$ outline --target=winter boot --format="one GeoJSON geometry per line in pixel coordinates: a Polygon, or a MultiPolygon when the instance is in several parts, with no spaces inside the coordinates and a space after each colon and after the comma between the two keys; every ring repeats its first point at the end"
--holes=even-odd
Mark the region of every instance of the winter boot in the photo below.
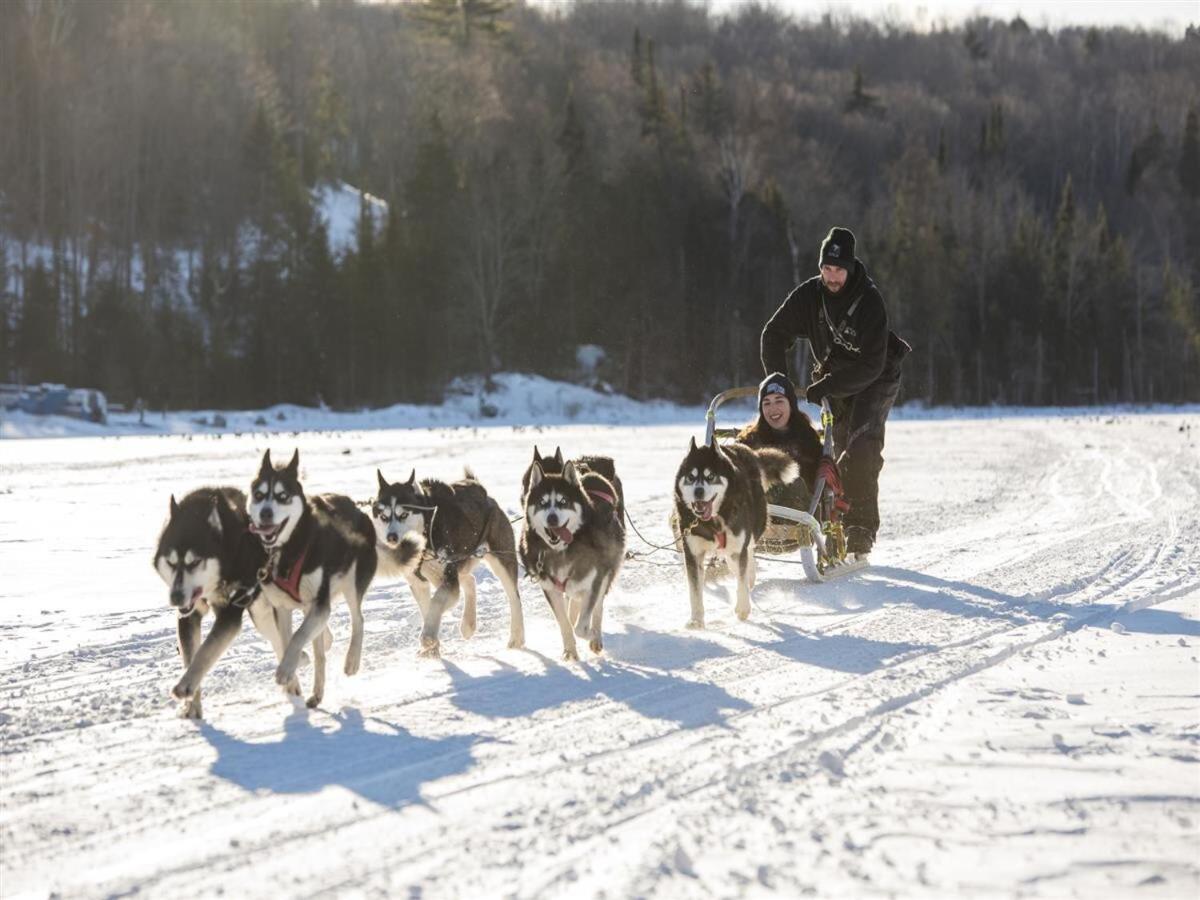
{"type": "Polygon", "coordinates": [[[867,557],[873,547],[874,535],[865,528],[849,525],[846,529],[847,537],[847,559],[862,559],[867,557]]]}

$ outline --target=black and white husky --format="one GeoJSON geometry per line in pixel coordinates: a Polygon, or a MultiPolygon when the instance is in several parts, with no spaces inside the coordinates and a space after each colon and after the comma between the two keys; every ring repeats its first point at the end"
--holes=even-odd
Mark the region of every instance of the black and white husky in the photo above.
{"type": "Polygon", "coordinates": [[[403,577],[408,581],[422,616],[421,655],[438,657],[440,650],[440,624],[443,615],[466,595],[460,633],[469,639],[476,631],[476,585],[474,571],[481,560],[497,576],[508,598],[510,610],[510,648],[524,647],[524,623],[518,588],[516,542],[511,522],[469,469],[462,480],[450,484],[434,479],[416,480],[415,469],[406,482],[389,483],[377,469],[378,493],[371,508],[382,574],[403,577]]]}
{"type": "Polygon", "coordinates": [[[737,575],[736,616],[744,621],[750,614],[750,593],[755,581],[755,547],[767,525],[766,491],[773,483],[794,481],[799,474],[796,464],[786,453],[770,448],[754,450],[740,443],[697,445],[694,438],[677,472],[675,484],[675,511],[681,536],[691,604],[690,628],[704,628],[703,585],[705,558],[710,552],[723,555],[737,575]]]}
{"type": "Polygon", "coordinates": [[[299,457],[297,449],[287,467],[274,467],[267,449],[252,484],[247,504],[251,530],[259,539],[267,555],[262,592],[269,603],[281,613],[278,620],[285,648],[275,678],[283,686],[293,679],[305,645],[312,643],[315,685],[306,705],[314,708],[322,701],[325,683],[325,656],[332,640],[326,628],[335,595],[343,595],[350,609],[352,632],[344,668],[346,675],[357,674],[361,661],[363,633],[362,601],[378,564],[371,521],[348,496],[324,494],[306,498],[298,477],[299,457]],[[293,636],[291,614],[295,610],[302,610],[304,619],[293,636]]]}
{"type": "MultiPolygon", "coordinates": [[[[181,703],[179,715],[190,718],[201,718],[201,681],[237,635],[242,627],[243,606],[230,601],[234,592],[252,587],[266,556],[258,540],[249,533],[244,494],[235,488],[201,488],[186,495],[180,503],[171,496],[169,519],[161,532],[154,558],[154,567],[168,587],[170,604],[176,610],[179,649],[185,672],[171,692],[181,703]],[[215,623],[201,642],[202,619],[212,611],[215,623]]],[[[281,659],[284,648],[273,609],[260,597],[247,605],[251,619],[281,659]]]]}
{"type": "Polygon", "coordinates": [[[575,638],[588,639],[590,648],[597,654],[603,650],[602,631],[603,602],[619,571],[624,556],[625,532],[621,514],[625,505],[612,460],[605,457],[588,457],[563,463],[560,450],[553,461],[541,459],[537,452],[525,478],[525,522],[521,539],[521,557],[528,573],[540,583],[560,629],[565,660],[579,660],[575,638]]]}

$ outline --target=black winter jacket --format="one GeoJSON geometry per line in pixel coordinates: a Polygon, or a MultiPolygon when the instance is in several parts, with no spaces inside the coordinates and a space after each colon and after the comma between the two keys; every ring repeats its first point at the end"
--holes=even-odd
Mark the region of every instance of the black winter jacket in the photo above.
{"type": "Polygon", "coordinates": [[[836,397],[853,396],[875,382],[898,380],[900,362],[912,347],[889,330],[887,313],[882,296],[860,260],[856,259],[854,272],[838,295],[828,294],[818,274],[796,287],[764,327],[761,338],[761,357],[765,372],[787,372],[786,355],[798,337],[807,338],[811,342],[815,358],[813,371],[814,379],[828,375],[827,394],[836,397]]]}

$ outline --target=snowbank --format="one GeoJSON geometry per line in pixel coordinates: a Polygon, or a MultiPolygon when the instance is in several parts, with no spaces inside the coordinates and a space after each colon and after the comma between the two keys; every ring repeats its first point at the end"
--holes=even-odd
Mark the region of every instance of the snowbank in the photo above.
{"type": "Polygon", "coordinates": [[[0,439],[155,434],[342,431],[447,427],[586,424],[666,424],[703,422],[703,410],[661,401],[643,402],[533,375],[507,373],[495,376],[496,390],[481,397],[476,381],[458,380],[450,386],[441,405],[398,404],[383,409],[342,412],[286,404],[250,411],[211,411],[147,412],[142,425],[136,413],[113,413],[105,426],[63,417],[30,415],[13,412],[0,413],[0,439]]]}

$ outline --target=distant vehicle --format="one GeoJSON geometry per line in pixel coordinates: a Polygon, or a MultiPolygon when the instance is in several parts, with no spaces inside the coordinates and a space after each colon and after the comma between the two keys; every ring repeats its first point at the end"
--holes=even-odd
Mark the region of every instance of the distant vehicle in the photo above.
{"type": "Polygon", "coordinates": [[[35,386],[22,386],[10,384],[0,384],[0,406],[7,410],[17,410],[35,415],[62,415],[102,424],[107,423],[108,403],[105,394],[98,390],[82,388],[69,388],[62,384],[43,383],[35,386]]]}

